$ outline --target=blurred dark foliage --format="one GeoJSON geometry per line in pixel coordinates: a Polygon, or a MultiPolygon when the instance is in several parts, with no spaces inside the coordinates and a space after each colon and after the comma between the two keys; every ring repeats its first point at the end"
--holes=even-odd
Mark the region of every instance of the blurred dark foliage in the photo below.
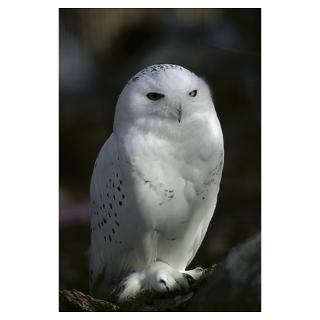
{"type": "Polygon", "coordinates": [[[88,194],[90,177],[95,159],[102,145],[112,131],[114,111],[117,99],[124,85],[134,73],[151,64],[168,63],[182,65],[206,79],[212,90],[215,106],[223,129],[225,145],[225,163],[217,207],[205,239],[191,266],[208,265],[218,261],[231,247],[255,234],[260,230],[261,216],[261,15],[260,9],[60,9],[59,22],[60,42],[59,55],[60,63],[59,78],[60,98],[60,284],[60,289],[73,287],[87,292],[87,252],[89,244],[89,225],[88,194]]]}

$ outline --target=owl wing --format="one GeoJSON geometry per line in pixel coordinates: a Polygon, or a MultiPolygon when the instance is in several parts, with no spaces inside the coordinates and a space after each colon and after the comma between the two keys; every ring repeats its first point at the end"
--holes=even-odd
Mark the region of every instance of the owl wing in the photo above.
{"type": "MultiPolygon", "coordinates": [[[[90,275],[89,279],[90,291],[102,297],[109,291],[113,284],[115,284],[128,273],[132,272],[134,267],[144,262],[138,254],[139,248],[139,244],[143,242],[139,237],[144,235],[139,229],[137,217],[130,208],[135,208],[135,198],[132,194],[132,188],[127,178],[124,174],[123,166],[125,162],[120,156],[116,135],[112,134],[103,146],[96,160],[90,186],[91,212],[91,236],[90,259],[90,275]]],[[[125,169],[128,170],[128,163],[125,169]]]]}
{"type": "Polygon", "coordinates": [[[120,209],[123,201],[122,197],[121,188],[122,183],[118,166],[118,152],[115,134],[112,134],[104,144],[96,160],[91,180],[90,189],[91,211],[91,236],[90,259],[90,290],[95,291],[94,289],[102,285],[96,282],[105,282],[105,277],[113,273],[112,269],[119,267],[115,257],[115,252],[122,253],[125,249],[122,239],[117,235],[121,233],[120,209]]]}

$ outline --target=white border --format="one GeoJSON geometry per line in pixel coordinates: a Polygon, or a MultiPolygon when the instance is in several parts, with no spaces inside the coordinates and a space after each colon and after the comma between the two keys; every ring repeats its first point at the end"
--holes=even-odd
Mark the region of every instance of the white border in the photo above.
{"type": "MultiPolygon", "coordinates": [[[[58,231],[58,95],[58,7],[177,7],[171,0],[159,3],[143,1],[124,1],[111,3],[107,1],[60,1],[49,3],[41,1],[16,2],[1,4],[1,86],[0,103],[1,109],[0,126],[1,148],[1,203],[2,211],[1,234],[1,308],[2,318],[33,317],[87,317],[85,313],[70,314],[58,313],[58,231]]],[[[230,314],[224,313],[206,314],[201,312],[201,317],[236,318],[314,318],[319,317],[318,301],[319,275],[319,203],[318,199],[319,163],[319,79],[318,12],[311,1],[274,2],[268,1],[262,5],[263,34],[262,72],[262,113],[263,173],[262,177],[263,259],[263,313],[244,313],[230,314]]],[[[203,1],[179,3],[184,7],[261,7],[261,1],[203,1]]],[[[97,313],[89,317],[106,317],[97,313]]],[[[182,314],[176,314],[164,315],[177,317],[182,314]]],[[[196,315],[183,313],[183,317],[196,315]]],[[[152,317],[163,316],[155,313],[152,317]]]]}

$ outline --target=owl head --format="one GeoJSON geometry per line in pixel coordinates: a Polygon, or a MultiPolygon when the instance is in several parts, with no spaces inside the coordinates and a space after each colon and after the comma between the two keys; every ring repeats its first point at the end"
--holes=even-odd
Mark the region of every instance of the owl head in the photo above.
{"type": "Polygon", "coordinates": [[[153,65],[142,70],[132,77],[124,88],[118,99],[115,118],[115,126],[120,123],[127,122],[127,124],[142,125],[146,123],[157,125],[165,124],[180,127],[191,121],[196,117],[209,115],[215,112],[209,88],[205,81],[190,71],[178,65],[165,64],[153,65]]]}

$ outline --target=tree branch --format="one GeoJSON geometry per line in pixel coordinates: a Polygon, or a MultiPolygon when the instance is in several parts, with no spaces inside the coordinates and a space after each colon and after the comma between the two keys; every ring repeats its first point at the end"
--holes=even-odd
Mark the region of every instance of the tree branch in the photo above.
{"type": "Polygon", "coordinates": [[[158,297],[150,295],[142,295],[129,304],[121,305],[95,298],[74,289],[68,290],[60,290],[59,294],[60,306],[60,311],[167,311],[171,310],[178,311],[260,311],[261,307],[261,240],[260,233],[254,237],[230,250],[226,257],[218,264],[206,269],[201,278],[193,283],[190,292],[182,296],[181,295],[158,297]]]}

